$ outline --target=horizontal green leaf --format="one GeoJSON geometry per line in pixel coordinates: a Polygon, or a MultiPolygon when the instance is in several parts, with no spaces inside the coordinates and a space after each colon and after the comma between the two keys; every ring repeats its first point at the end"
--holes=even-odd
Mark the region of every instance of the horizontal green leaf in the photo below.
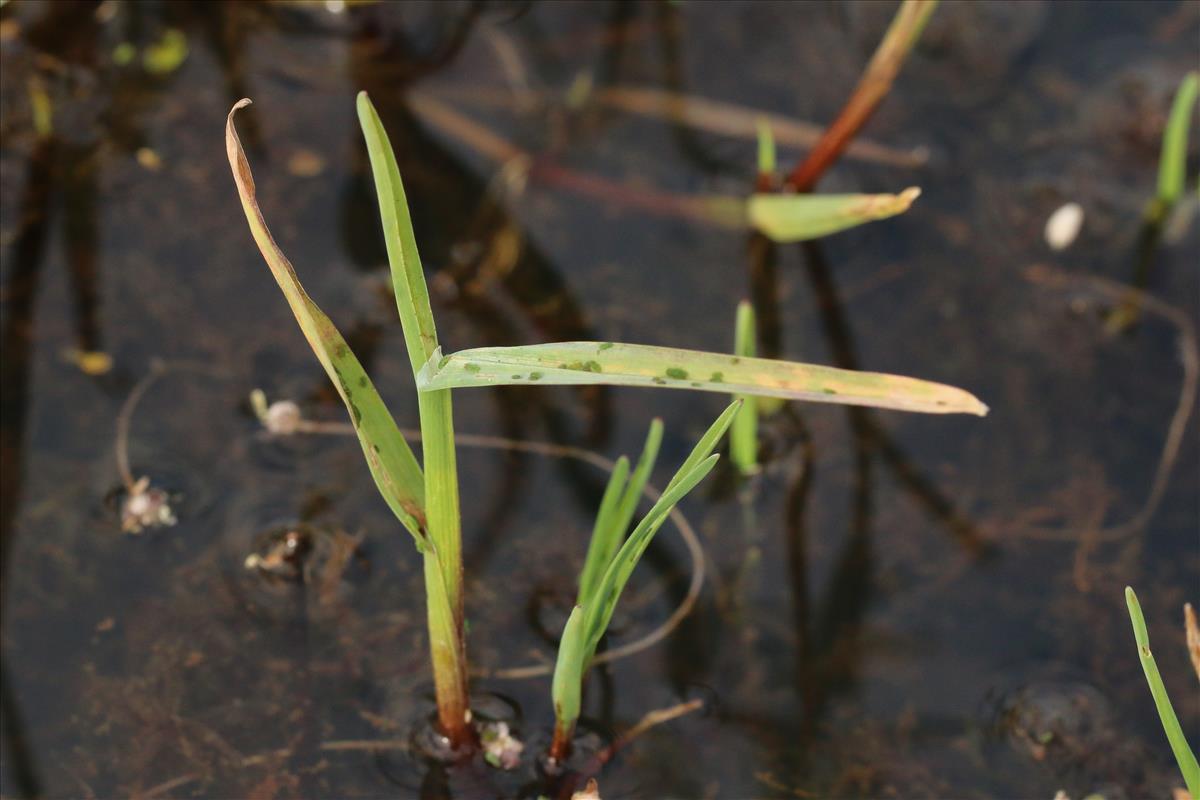
{"type": "Polygon", "coordinates": [[[234,105],[227,118],[226,145],[228,158],[246,217],[254,239],[282,291],[310,346],[337,389],[350,415],[372,475],[387,504],[422,547],[425,515],[423,477],[417,461],[368,376],[332,322],[306,294],[291,264],[274,241],[257,203],[254,179],[233,123],[234,113],[252,102],[245,98],[234,105]]]}
{"type": "Polygon", "coordinates": [[[920,193],[918,188],[912,187],[898,194],[873,194],[818,195],[802,194],[755,194],[747,202],[747,214],[750,226],[777,242],[793,242],[814,239],[869,222],[897,215],[907,210],[920,193]]]}
{"type": "Polygon", "coordinates": [[[686,389],[884,408],[930,413],[965,413],[984,415],[988,408],[970,393],[952,386],[894,375],[838,369],[830,367],[643,345],[588,342],[568,342],[527,346],[471,349],[447,356],[435,353],[416,376],[419,391],[487,386],[529,384],[638,386],[686,389]]]}

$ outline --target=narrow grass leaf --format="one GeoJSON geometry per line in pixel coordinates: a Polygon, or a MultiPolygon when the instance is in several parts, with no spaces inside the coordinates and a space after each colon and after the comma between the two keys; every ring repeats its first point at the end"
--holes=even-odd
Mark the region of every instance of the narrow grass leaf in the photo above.
{"type": "Polygon", "coordinates": [[[757,155],[757,171],[760,176],[774,176],[777,168],[776,147],[772,129],[769,120],[764,117],[759,117],[756,121],[757,155]]]}
{"type": "Polygon", "coordinates": [[[616,463],[605,490],[595,522],[584,566],[580,574],[577,598],[577,604],[582,605],[586,603],[620,543],[619,535],[614,519],[623,496],[630,470],[630,463],[627,457],[621,456],[616,463]]]}
{"type": "Polygon", "coordinates": [[[1168,207],[1174,204],[1182,193],[1186,179],[1187,138],[1193,111],[1200,89],[1200,73],[1190,72],[1181,83],[1175,95],[1163,138],[1159,166],[1157,193],[1159,201],[1168,207]]]}
{"type": "MultiPolygon", "coordinates": [[[[619,544],[623,539],[635,514],[645,486],[656,462],[662,439],[663,427],[661,419],[655,418],[651,423],[643,449],[633,473],[624,490],[611,523],[616,528],[615,541],[619,544]]],[[[616,552],[615,546],[609,555],[616,552]]]]}
{"type": "Polygon", "coordinates": [[[920,193],[919,188],[911,187],[898,194],[847,194],[841,195],[755,194],[747,202],[747,212],[750,225],[774,241],[784,243],[814,239],[873,221],[895,216],[907,210],[920,193]]]}
{"type": "Polygon", "coordinates": [[[257,202],[254,179],[233,122],[235,112],[251,103],[244,99],[234,105],[227,118],[226,131],[227,154],[241,201],[252,235],[313,351],[337,389],[349,413],[372,475],[387,504],[422,547],[424,520],[424,490],[421,470],[413,454],[368,376],[332,322],[306,294],[291,264],[274,241],[257,202]]]}
{"type": "Polygon", "coordinates": [[[437,352],[416,376],[419,391],[487,386],[540,384],[561,385],[607,385],[675,388],[894,409],[930,413],[967,413],[983,416],[988,408],[970,393],[951,386],[901,376],[723,354],[641,345],[588,342],[568,342],[525,346],[470,349],[444,357],[437,352]]]}
{"type": "Polygon", "coordinates": [[[721,438],[729,428],[741,405],[741,401],[735,400],[727,406],[701,437],[688,456],[667,485],[667,491],[674,487],[688,473],[713,453],[721,438]]]}
{"type": "MultiPolygon", "coordinates": [[[[754,474],[760,470],[757,460],[758,444],[758,407],[755,399],[738,393],[733,399],[744,401],[733,422],[730,433],[730,457],[737,469],[744,475],[754,474]]],[[[740,357],[754,357],[756,352],[755,341],[756,330],[754,309],[749,301],[743,301],[738,305],[735,329],[734,354],[740,357]]]]}
{"type": "Polygon", "coordinates": [[[719,456],[712,455],[687,471],[679,473],[668,488],[638,525],[614,557],[596,591],[591,608],[586,609],[587,657],[589,661],[608,626],[618,600],[635,567],[654,536],[664,523],[673,507],[712,470],[719,456]]]}
{"type": "Polygon", "coordinates": [[[559,726],[566,727],[572,726],[580,714],[582,683],[589,650],[585,633],[585,610],[576,604],[569,617],[560,640],[555,668],[552,681],[552,698],[556,720],[559,726]]]}
{"type": "Polygon", "coordinates": [[[1149,646],[1149,637],[1144,617],[1135,593],[1131,587],[1126,587],[1125,594],[1141,663],[1166,735],[1189,792],[1194,799],[1200,797],[1200,765],[1188,744],[1168,696],[1149,646]]]}
{"type": "Polygon", "coordinates": [[[426,283],[417,247],[402,181],[389,139],[377,112],[364,91],[357,96],[357,112],[366,143],[378,193],[381,218],[391,269],[396,301],[414,374],[439,346],[426,283]]]}
{"type": "MultiPolygon", "coordinates": [[[[390,141],[380,117],[364,91],[357,96],[357,112],[365,140],[375,182],[397,306],[414,375],[438,349],[438,341],[425,278],[417,247],[403,185],[390,141]]],[[[422,393],[418,398],[421,429],[428,534],[437,545],[447,593],[460,628],[462,624],[462,573],[459,499],[451,397],[448,391],[422,393]]]]}

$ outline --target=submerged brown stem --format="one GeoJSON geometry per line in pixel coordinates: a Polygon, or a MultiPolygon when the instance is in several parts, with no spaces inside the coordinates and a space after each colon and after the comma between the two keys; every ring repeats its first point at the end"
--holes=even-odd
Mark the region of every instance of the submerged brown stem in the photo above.
{"type": "Polygon", "coordinates": [[[821,176],[842,154],[888,93],[898,73],[937,5],[937,0],[905,0],[894,19],[850,97],[835,120],[825,132],[818,143],[786,180],[787,187],[798,192],[810,192],[821,176]]]}
{"type": "Polygon", "coordinates": [[[428,95],[415,92],[409,95],[409,105],[423,121],[475,150],[498,164],[523,164],[523,177],[537,181],[545,185],[568,190],[584,196],[633,208],[657,215],[685,218],[726,227],[741,228],[746,226],[745,214],[738,208],[730,208],[710,198],[643,188],[571,169],[524,151],[484,126],[428,95]]]}
{"type": "Polygon", "coordinates": [[[556,720],[553,737],[548,753],[549,760],[557,764],[561,764],[570,756],[574,727],[574,722],[568,725],[556,720]]]}

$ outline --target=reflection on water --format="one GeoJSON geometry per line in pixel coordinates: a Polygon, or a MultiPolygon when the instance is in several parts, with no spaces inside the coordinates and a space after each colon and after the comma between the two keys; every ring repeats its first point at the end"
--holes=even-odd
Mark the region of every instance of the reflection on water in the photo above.
{"type": "MultiPolygon", "coordinates": [[[[4,576],[0,792],[6,796],[533,796],[567,791],[536,770],[551,718],[548,679],[478,680],[475,688],[511,699],[529,757],[514,774],[427,767],[411,745],[429,690],[419,564],[363,471],[357,446],[338,437],[266,439],[245,408],[251,388],[301,403],[307,418],[340,420],[340,408],[246,236],[220,143],[224,113],[242,95],[255,98],[240,129],[258,169],[260,199],[282,245],[407,426],[416,414],[352,97],[368,89],[395,143],[443,337],[452,348],[588,338],[728,349],[737,300],[755,300],[764,355],[919,375],[969,387],[994,409],[983,422],[796,405],[763,422],[765,473],[748,485],[725,473],[686,504],[710,559],[709,581],[693,614],[656,649],[594,669],[583,710],[594,729],[621,733],[651,710],[699,698],[705,708],[640,735],[599,773],[605,797],[880,796],[1165,796],[1177,781],[1134,655],[1120,589],[1139,587],[1166,682],[1189,733],[1200,725],[1177,616],[1196,579],[1196,440],[1184,431],[1195,320],[1197,227],[1169,242],[1141,223],[1170,92],[1194,60],[1198,20],[1188,3],[943,4],[894,91],[865,132],[878,153],[932,153],[928,161],[848,157],[825,178],[825,191],[883,191],[920,183],[923,198],[906,216],[791,248],[659,212],[661,197],[748,191],[754,182],[754,142],[698,124],[682,95],[822,124],[839,108],[891,11],[868,5],[605,3],[11,3],[0,8],[0,380],[0,531],[4,576]],[[120,480],[112,457],[117,413],[154,358],[206,366],[207,376],[169,373],[138,406],[129,437],[135,468],[179,495],[180,525],[126,537],[104,497],[120,480]],[[1046,215],[1069,199],[1088,208],[1080,241],[1056,256],[1040,240],[1046,215]],[[452,131],[433,123],[414,92],[470,122],[452,131]],[[496,142],[532,155],[536,170],[496,164],[496,142]],[[1149,295],[1114,293],[1063,272],[1142,286],[1149,295]],[[85,353],[109,355],[113,369],[88,368],[85,353]],[[661,105],[631,111],[630,98],[652,96],[661,105]]],[[[548,633],[583,555],[603,476],[585,463],[518,452],[462,452],[471,656],[488,671],[553,659],[548,633]]],[[[456,396],[459,430],[584,446],[610,455],[637,450],[652,415],[668,418],[662,462],[679,461],[721,400],[628,390],[509,387],[456,396]]],[[[661,537],[636,575],[610,645],[629,642],[658,625],[687,593],[691,562],[676,538],[661,537]]],[[[783,144],[781,168],[802,154],[783,144]]]]}

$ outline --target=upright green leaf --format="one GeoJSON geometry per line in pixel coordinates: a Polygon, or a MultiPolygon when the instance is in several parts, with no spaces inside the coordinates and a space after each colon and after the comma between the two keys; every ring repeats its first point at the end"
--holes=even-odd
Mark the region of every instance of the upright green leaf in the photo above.
{"type": "Polygon", "coordinates": [[[1189,792],[1194,799],[1200,797],[1200,765],[1188,744],[1168,696],[1149,646],[1148,632],[1140,605],[1132,588],[1127,586],[1125,592],[1129,612],[1134,631],[1139,657],[1166,735],[1189,792]]]}
{"type": "Polygon", "coordinates": [[[584,627],[585,617],[583,609],[576,604],[569,617],[560,640],[557,658],[552,680],[552,698],[557,725],[569,729],[578,719],[580,712],[583,675],[586,670],[588,650],[584,627]]]}
{"type": "Polygon", "coordinates": [[[747,212],[750,225],[774,241],[785,243],[814,239],[873,221],[895,216],[907,210],[920,193],[919,188],[911,187],[898,194],[815,194],[755,194],[747,202],[747,212]]]}
{"type": "Polygon", "coordinates": [[[620,542],[614,520],[620,503],[623,497],[630,470],[630,463],[627,457],[621,456],[617,461],[611,474],[597,514],[584,565],[580,574],[576,604],[583,605],[590,596],[596,583],[602,575],[620,542]]]}
{"type": "Polygon", "coordinates": [[[620,546],[629,527],[657,458],[663,432],[662,421],[656,418],[652,420],[642,452],[633,475],[629,478],[629,460],[622,455],[613,471],[598,513],[585,564],[579,583],[578,604],[588,606],[596,585],[620,546]]]}
{"type": "MultiPolygon", "coordinates": [[[[366,143],[376,187],[398,310],[414,375],[438,349],[438,341],[426,284],[399,169],[384,126],[365,92],[360,92],[357,99],[357,112],[366,143]]],[[[419,398],[428,533],[437,546],[447,594],[460,627],[462,623],[462,574],[459,500],[451,400],[449,391],[422,392],[419,398]]]]}
{"type": "MultiPolygon", "coordinates": [[[[730,457],[737,469],[744,475],[749,475],[760,471],[757,459],[758,447],[758,407],[755,399],[739,393],[733,397],[744,401],[741,409],[733,421],[730,433],[730,457]]],[[[738,306],[736,319],[734,353],[740,357],[754,357],[756,352],[755,342],[756,330],[754,308],[748,301],[742,301],[738,306]]]]}
{"type": "Polygon", "coordinates": [[[777,167],[776,150],[775,142],[770,122],[767,118],[760,116],[756,121],[757,151],[757,171],[760,176],[771,177],[775,175],[777,167]]]}
{"type": "Polygon", "coordinates": [[[366,143],[378,194],[381,218],[390,264],[397,306],[414,375],[439,346],[427,288],[400,174],[389,139],[377,112],[364,91],[357,96],[357,112],[366,143]]]}
{"type": "Polygon", "coordinates": [[[425,518],[423,477],[417,461],[368,376],[332,322],[306,294],[291,264],[274,241],[257,202],[254,179],[233,123],[235,112],[251,103],[248,98],[234,105],[227,118],[226,145],[228,158],[251,233],[278,284],[313,351],[336,387],[349,413],[372,475],[381,494],[393,512],[422,547],[425,518]]]}
{"type": "Polygon", "coordinates": [[[719,457],[714,454],[687,471],[678,473],[673,483],[663,494],[626,540],[610,564],[594,594],[591,608],[584,610],[587,614],[586,627],[588,639],[588,656],[589,660],[608,626],[623,589],[641,557],[675,505],[711,471],[719,457]]]}
{"type": "Polygon", "coordinates": [[[721,438],[727,431],[743,403],[739,400],[735,400],[728,405],[700,438],[676,473],[668,483],[665,491],[669,491],[678,483],[682,481],[683,477],[711,455],[716,448],[721,438]]]}
{"type": "Polygon", "coordinates": [[[526,346],[470,349],[446,357],[437,352],[416,376],[420,392],[456,388],[521,384],[646,386],[762,396],[933,413],[968,413],[983,416],[988,408],[970,393],[947,385],[887,374],[855,371],[815,365],[643,345],[588,342],[565,342],[526,346]]]}
{"type": "Polygon", "coordinates": [[[1188,132],[1194,108],[1200,89],[1200,73],[1190,72],[1181,83],[1175,95],[1163,138],[1159,165],[1157,197],[1162,204],[1168,207],[1173,205],[1181,195],[1186,181],[1186,164],[1188,132]]]}
{"type": "Polygon", "coordinates": [[[624,587],[645,550],[676,504],[711,471],[719,457],[712,454],[738,410],[740,402],[734,402],[713,422],[673,477],[660,497],[626,540],[612,560],[584,610],[587,616],[586,626],[589,660],[605,631],[624,587]]]}

